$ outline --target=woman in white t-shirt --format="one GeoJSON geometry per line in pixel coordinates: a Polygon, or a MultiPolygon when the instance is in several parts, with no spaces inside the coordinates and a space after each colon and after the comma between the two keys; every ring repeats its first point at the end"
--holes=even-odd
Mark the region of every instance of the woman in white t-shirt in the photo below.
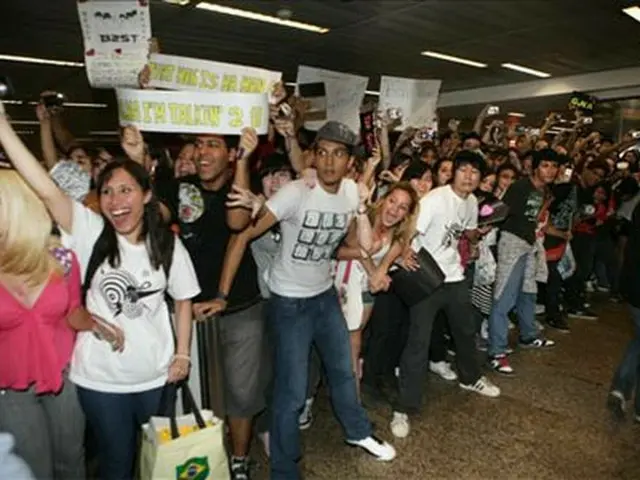
{"type": "Polygon", "coordinates": [[[190,299],[200,291],[192,264],[185,248],[162,221],[157,201],[152,193],[149,176],[142,166],[130,160],[117,161],[106,167],[100,175],[97,184],[102,215],[97,214],[73,200],[62,192],[23,144],[12,129],[0,104],[0,142],[17,170],[44,202],[53,218],[65,234],[64,239],[77,255],[84,280],[87,310],[99,321],[124,338],[124,347],[118,348],[100,340],[91,332],[80,332],[74,349],[69,378],[76,384],[81,404],[97,443],[100,467],[100,478],[104,480],[120,480],[132,478],[137,448],[137,434],[142,424],[158,411],[164,384],[184,379],[188,375],[192,316],[190,299]],[[164,298],[166,292],[175,300],[176,338],[174,343],[169,309],[164,298]]]}
{"type": "Polygon", "coordinates": [[[409,243],[413,232],[419,199],[416,191],[409,182],[401,182],[393,185],[371,208],[368,215],[373,231],[373,245],[369,253],[362,248],[354,249],[342,245],[337,251],[338,265],[336,272],[336,284],[339,290],[344,313],[350,333],[352,360],[354,370],[357,380],[362,377],[360,359],[363,329],[365,328],[373,310],[374,300],[373,292],[388,288],[388,282],[386,269],[382,272],[377,272],[377,268],[391,249],[401,252],[409,243]]]}

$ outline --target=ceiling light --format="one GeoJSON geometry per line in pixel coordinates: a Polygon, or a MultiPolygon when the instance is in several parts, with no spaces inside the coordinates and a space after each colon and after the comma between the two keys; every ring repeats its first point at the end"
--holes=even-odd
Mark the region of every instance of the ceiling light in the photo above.
{"type": "Polygon", "coordinates": [[[0,54],[0,60],[16,62],[27,63],[33,63],[38,64],[59,66],[76,67],[84,67],[84,63],[58,60],[47,59],[32,57],[20,56],[5,54],[0,54]]]}
{"type": "Polygon", "coordinates": [[[525,115],[524,113],[516,112],[511,112],[507,113],[507,116],[515,117],[519,117],[520,118],[525,117],[525,115]]]}
{"type": "Polygon", "coordinates": [[[378,96],[380,95],[380,93],[379,91],[365,90],[365,94],[369,95],[378,96]]]}
{"type": "MultiPolygon", "coordinates": [[[[64,107],[68,107],[91,108],[107,108],[108,106],[107,104],[89,103],[66,102],[65,102],[63,105],[64,107]]],[[[31,101],[30,100],[29,105],[38,105],[40,102],[31,101]]]]}
{"type": "Polygon", "coordinates": [[[640,7],[636,6],[631,6],[633,7],[624,8],[622,11],[634,19],[640,22],[640,7]]]}
{"type": "Polygon", "coordinates": [[[35,133],[33,130],[16,130],[15,133],[19,135],[31,135],[35,133]]]}
{"type": "Polygon", "coordinates": [[[546,78],[551,77],[551,74],[533,69],[515,64],[511,63],[503,63],[501,66],[508,69],[531,75],[542,78],[546,78]]]}
{"type": "Polygon", "coordinates": [[[185,6],[189,4],[190,2],[190,0],[163,0],[165,3],[172,4],[180,6],[185,6]]]}
{"type": "Polygon", "coordinates": [[[292,20],[278,18],[278,17],[240,9],[220,5],[206,2],[201,2],[196,5],[196,8],[202,9],[217,13],[224,14],[277,25],[304,30],[321,34],[327,33],[330,29],[322,27],[292,20]]]}
{"type": "Polygon", "coordinates": [[[1,101],[3,104],[14,105],[22,105],[23,103],[23,101],[19,100],[3,100],[1,101]]]}
{"type": "Polygon", "coordinates": [[[109,136],[114,135],[119,135],[119,132],[117,131],[90,131],[89,133],[90,135],[109,136]]]}
{"type": "Polygon", "coordinates": [[[40,123],[39,121],[33,120],[11,120],[10,122],[11,124],[20,125],[39,125],[40,123]]]}
{"type": "Polygon", "coordinates": [[[422,51],[421,55],[433,58],[462,64],[478,68],[485,68],[489,65],[462,58],[430,51],[422,51]]]}

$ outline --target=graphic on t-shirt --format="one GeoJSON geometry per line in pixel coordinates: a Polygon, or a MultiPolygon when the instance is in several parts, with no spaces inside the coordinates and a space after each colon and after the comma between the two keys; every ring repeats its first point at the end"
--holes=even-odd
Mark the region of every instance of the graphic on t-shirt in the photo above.
{"type": "Polygon", "coordinates": [[[527,201],[525,207],[525,216],[529,222],[537,222],[538,216],[542,207],[544,198],[543,195],[536,191],[534,191],[528,196],[527,201]]]}
{"type": "Polygon", "coordinates": [[[448,248],[452,246],[456,242],[460,239],[465,229],[465,228],[461,223],[453,222],[445,227],[445,233],[443,238],[442,245],[444,248],[448,248]]]}
{"type": "Polygon", "coordinates": [[[298,235],[297,241],[293,248],[292,257],[295,260],[318,262],[330,259],[334,249],[346,230],[348,217],[346,213],[324,212],[313,210],[307,210],[298,235]]]}
{"type": "Polygon", "coordinates": [[[204,200],[198,187],[189,183],[181,183],[179,189],[179,201],[178,214],[181,221],[185,223],[192,223],[198,220],[204,212],[204,200]]]}
{"type": "Polygon", "coordinates": [[[104,273],[102,278],[99,283],[99,290],[115,317],[123,313],[127,318],[132,319],[142,316],[144,312],[144,305],[139,301],[160,291],[160,289],[148,290],[151,286],[151,282],[147,281],[141,284],[127,271],[120,269],[104,273]]]}

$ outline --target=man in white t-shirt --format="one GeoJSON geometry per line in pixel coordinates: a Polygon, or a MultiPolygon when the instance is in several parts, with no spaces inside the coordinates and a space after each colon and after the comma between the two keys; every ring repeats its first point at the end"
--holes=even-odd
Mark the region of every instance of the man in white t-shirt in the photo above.
{"type": "Polygon", "coordinates": [[[416,223],[417,234],[412,245],[413,250],[417,252],[424,248],[433,258],[445,275],[444,285],[410,309],[410,323],[408,339],[400,360],[399,394],[390,428],[396,437],[405,438],[409,432],[408,414],[418,412],[421,408],[424,379],[427,372],[431,332],[436,315],[442,310],[446,315],[456,347],[456,359],[461,388],[491,397],[498,397],[501,391],[482,375],[476,357],[475,335],[477,327],[471,303],[469,286],[465,279],[464,269],[458,247],[459,238],[465,236],[472,242],[477,242],[481,233],[477,230],[478,203],[472,192],[476,189],[485,166],[484,160],[476,152],[462,151],[455,157],[452,183],[433,190],[421,199],[419,215],[416,223]]]}
{"type": "MultiPolygon", "coordinates": [[[[361,447],[380,460],[392,460],[395,456],[394,447],[372,436],[372,428],[365,411],[358,400],[351,362],[349,335],[338,297],[334,288],[330,263],[335,250],[341,242],[357,248],[359,243],[357,224],[366,220],[366,208],[361,205],[357,185],[344,177],[353,163],[353,149],[357,137],[345,124],[329,121],[318,132],[313,149],[317,178],[316,187],[310,187],[302,180],[291,181],[267,201],[264,214],[250,230],[243,232],[242,237],[256,238],[280,222],[281,248],[269,272],[268,285],[271,292],[268,309],[268,320],[274,351],[274,383],[270,437],[271,479],[295,480],[299,478],[297,463],[301,455],[298,418],[306,400],[309,356],[312,343],[316,345],[325,366],[335,412],[344,430],[347,443],[361,447]]],[[[237,261],[241,248],[232,248],[224,262],[231,264],[237,261]]]]}

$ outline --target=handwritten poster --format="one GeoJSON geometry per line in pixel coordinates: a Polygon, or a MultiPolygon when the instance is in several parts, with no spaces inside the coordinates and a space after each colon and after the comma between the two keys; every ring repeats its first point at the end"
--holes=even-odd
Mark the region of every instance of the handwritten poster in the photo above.
{"type": "Polygon", "coordinates": [[[81,202],[85,199],[90,189],[90,183],[91,179],[89,174],[82,169],[77,163],[67,160],[61,160],[51,169],[49,173],[51,177],[58,186],[62,190],[68,195],[75,200],[81,202]]]}
{"type": "Polygon", "coordinates": [[[151,27],[148,0],[137,0],[89,1],[83,0],[78,2],[78,13],[84,41],[85,66],[89,83],[96,88],[111,88],[121,86],[138,86],[137,75],[147,62],[151,27]]]}
{"type": "Polygon", "coordinates": [[[267,94],[227,93],[211,93],[175,91],[116,89],[120,125],[134,125],[142,131],[234,135],[239,135],[242,129],[247,126],[254,127],[259,135],[267,133],[268,125],[269,107],[267,94]]]}
{"type": "Polygon", "coordinates": [[[150,75],[150,86],[156,88],[193,91],[239,93],[269,93],[275,83],[281,80],[282,73],[254,67],[161,54],[152,54],[149,59],[150,75]]]}
{"type": "MultiPolygon", "coordinates": [[[[312,67],[299,65],[297,76],[297,84],[311,84],[321,82],[325,83],[327,120],[333,120],[342,122],[349,126],[354,132],[358,131],[360,124],[360,109],[368,83],[368,77],[364,77],[312,67]]],[[[322,121],[310,121],[305,123],[305,127],[311,130],[317,130],[326,122],[322,121]]]]}
{"type": "Polygon", "coordinates": [[[389,109],[397,109],[401,115],[402,123],[396,128],[401,131],[410,126],[415,127],[431,126],[436,118],[437,102],[441,85],[441,80],[426,80],[386,76],[381,76],[379,104],[379,109],[385,111],[389,109]]]}

